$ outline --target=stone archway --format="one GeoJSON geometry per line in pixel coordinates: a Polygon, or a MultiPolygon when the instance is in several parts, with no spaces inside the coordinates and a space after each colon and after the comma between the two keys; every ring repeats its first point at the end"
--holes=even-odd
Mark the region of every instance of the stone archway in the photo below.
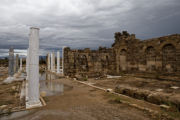
{"type": "Polygon", "coordinates": [[[156,58],[156,52],[154,48],[155,47],[150,46],[148,47],[147,47],[145,52],[146,54],[146,65],[147,71],[154,71],[155,70],[156,58]]]}
{"type": "Polygon", "coordinates": [[[127,67],[127,60],[126,62],[127,58],[126,59],[127,55],[127,51],[124,49],[123,48],[120,52],[120,68],[122,71],[126,71],[127,67]]]}
{"type": "Polygon", "coordinates": [[[88,63],[86,55],[82,55],[80,59],[81,70],[82,69],[84,71],[88,71],[88,63]]]}
{"type": "Polygon", "coordinates": [[[167,44],[163,46],[162,51],[162,65],[163,71],[168,72],[175,72],[176,70],[176,48],[171,44],[167,44]]]}

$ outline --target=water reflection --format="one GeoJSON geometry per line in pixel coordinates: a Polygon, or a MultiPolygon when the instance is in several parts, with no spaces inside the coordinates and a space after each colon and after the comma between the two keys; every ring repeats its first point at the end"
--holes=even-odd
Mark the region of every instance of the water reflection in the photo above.
{"type": "MultiPolygon", "coordinates": [[[[73,87],[71,86],[69,86],[59,82],[54,81],[60,77],[58,77],[52,74],[45,73],[41,73],[39,77],[40,81],[40,93],[46,94],[42,97],[46,96],[61,95],[62,95],[64,91],[73,89],[73,87]]],[[[26,115],[33,112],[33,110],[29,111],[22,111],[13,113],[7,116],[0,116],[0,120],[11,120],[19,118],[21,118],[26,115]]]]}
{"type": "Polygon", "coordinates": [[[39,81],[40,79],[40,81],[43,80],[54,80],[59,78],[59,77],[53,74],[51,74],[43,72],[44,73],[40,73],[39,81]]]}
{"type": "Polygon", "coordinates": [[[40,76],[40,91],[42,95],[43,93],[43,96],[51,96],[56,94],[57,96],[57,94],[60,95],[64,92],[64,89],[68,89],[72,87],[63,84],[59,82],[57,82],[54,80],[60,78],[55,75],[47,73],[41,73],[40,76]]]}
{"type": "Polygon", "coordinates": [[[45,96],[51,96],[55,94],[63,93],[64,91],[64,84],[58,83],[59,82],[45,81],[40,81],[40,92],[46,93],[45,94],[45,96]]]}

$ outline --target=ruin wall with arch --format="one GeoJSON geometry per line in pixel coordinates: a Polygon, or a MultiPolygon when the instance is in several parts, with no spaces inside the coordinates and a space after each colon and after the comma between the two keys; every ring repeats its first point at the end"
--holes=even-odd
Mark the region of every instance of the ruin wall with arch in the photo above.
{"type": "Polygon", "coordinates": [[[155,73],[155,74],[159,73],[164,74],[179,75],[180,71],[180,35],[176,34],[147,40],[141,40],[136,38],[136,36],[125,31],[121,33],[119,32],[115,33],[115,41],[111,48],[105,48],[99,47],[99,50],[91,50],[88,48],[81,50],[73,50],[69,48],[66,48],[64,54],[64,64],[65,74],[71,75],[78,74],[85,74],[89,76],[93,76],[110,74],[115,75],[120,75],[123,73],[155,73]]]}

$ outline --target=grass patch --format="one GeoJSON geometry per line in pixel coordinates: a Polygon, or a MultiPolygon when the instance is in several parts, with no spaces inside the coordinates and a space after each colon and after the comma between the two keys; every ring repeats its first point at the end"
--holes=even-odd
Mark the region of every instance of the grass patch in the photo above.
{"type": "Polygon", "coordinates": [[[83,81],[88,81],[88,77],[83,77],[76,80],[83,81]]]}
{"type": "Polygon", "coordinates": [[[49,98],[47,97],[43,97],[43,98],[45,102],[49,102],[49,98]]]}
{"type": "Polygon", "coordinates": [[[122,98],[116,95],[109,93],[105,93],[104,95],[105,99],[109,99],[109,103],[113,104],[117,103],[115,104],[121,104],[123,100],[122,99],[122,98]]]}
{"type": "Polygon", "coordinates": [[[122,99],[120,97],[116,97],[114,100],[115,103],[122,103],[122,99]]]}

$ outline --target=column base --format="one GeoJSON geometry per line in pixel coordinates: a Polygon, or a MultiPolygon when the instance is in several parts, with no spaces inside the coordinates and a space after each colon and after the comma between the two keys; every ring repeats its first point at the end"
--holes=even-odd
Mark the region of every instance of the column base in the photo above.
{"type": "Polygon", "coordinates": [[[37,101],[33,102],[35,101],[31,102],[31,101],[26,102],[26,109],[30,109],[34,108],[41,107],[43,106],[40,100],[37,101]]]}

